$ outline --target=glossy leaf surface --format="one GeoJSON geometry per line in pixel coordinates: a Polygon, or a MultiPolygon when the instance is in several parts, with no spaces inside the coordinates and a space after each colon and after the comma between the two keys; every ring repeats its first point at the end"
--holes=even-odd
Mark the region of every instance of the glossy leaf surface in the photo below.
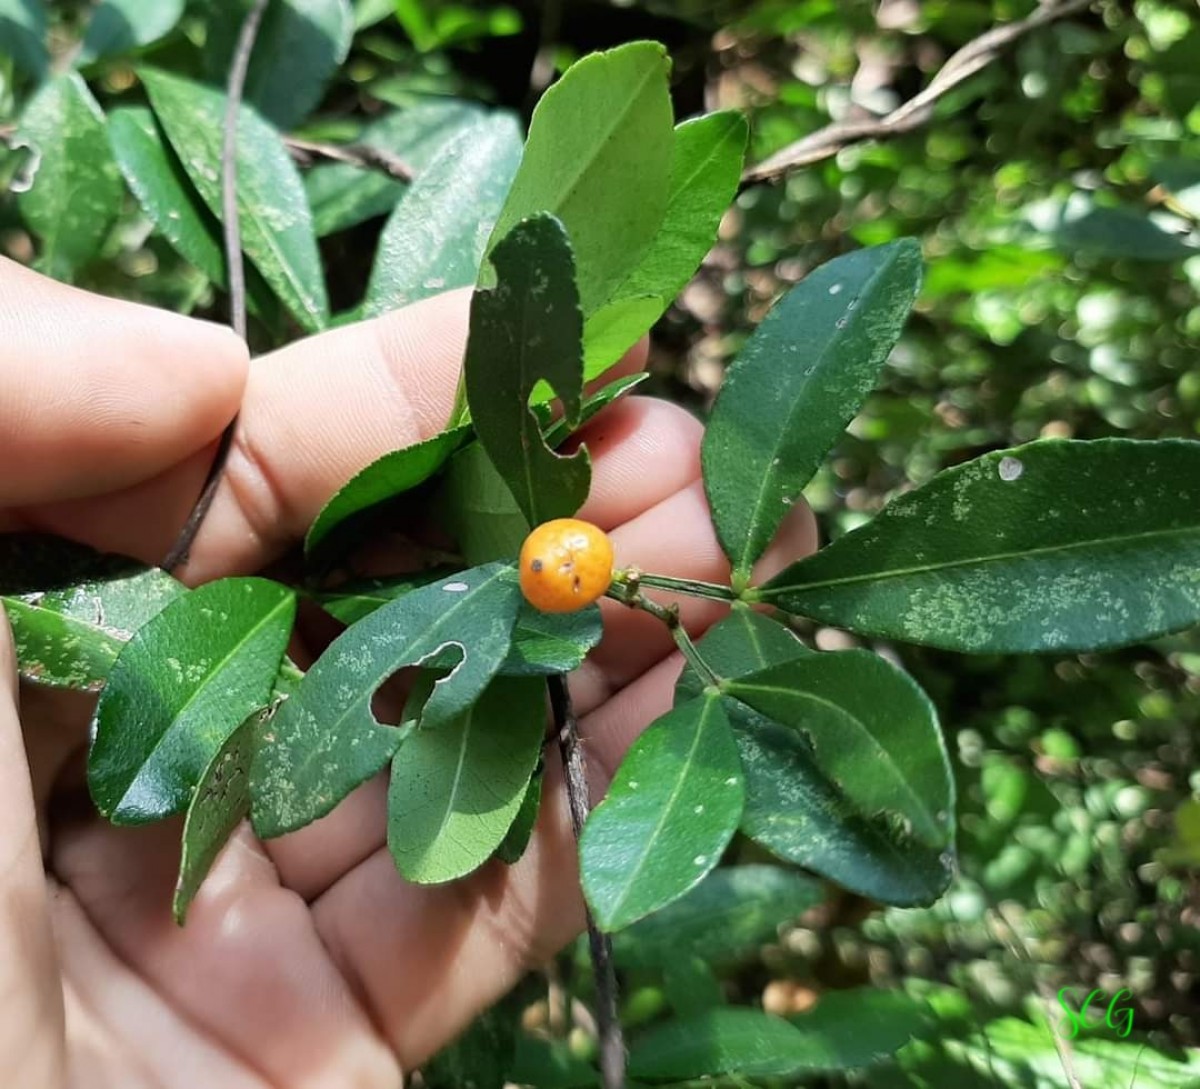
{"type": "Polygon", "coordinates": [[[547,381],[562,403],[567,424],[578,421],[582,396],[582,326],[571,247],[560,221],[544,214],[519,223],[491,254],[498,278],[495,288],[477,291],[472,299],[470,331],[464,368],[467,399],[478,438],[530,525],[574,514],[587,496],[591,468],[585,452],[562,458],[546,446],[536,416],[528,409],[529,399],[539,381],[547,381]]]}
{"type": "Polygon", "coordinates": [[[606,930],[617,930],[672,902],[696,885],[717,863],[736,830],[744,802],[743,781],[737,751],[721,701],[716,695],[707,694],[678,706],[652,724],[627,752],[605,798],[589,817],[579,842],[583,887],[598,924],[606,930]]]}
{"type": "MultiPolygon", "coordinates": [[[[317,331],[328,323],[328,301],[310,213],[302,182],[278,132],[249,107],[242,107],[238,119],[237,190],[243,251],[304,330],[317,331]]],[[[193,185],[213,215],[221,215],[220,167],[225,96],[211,88],[163,71],[140,69],[153,108],[193,185]]]]}
{"type": "Polygon", "coordinates": [[[408,735],[393,759],[388,804],[388,845],[401,876],[416,883],[440,883],[464,876],[481,866],[502,843],[520,809],[531,776],[539,758],[546,720],[544,684],[537,678],[495,678],[472,705],[453,718],[431,727],[420,726],[408,735]]]}
{"type": "Polygon", "coordinates": [[[57,279],[71,280],[77,270],[97,253],[116,214],[121,193],[121,179],[106,135],[103,113],[88,88],[77,74],[62,75],[43,85],[24,108],[18,129],[18,138],[32,147],[36,165],[31,187],[17,198],[22,218],[42,241],[36,267],[57,279]]]}
{"type": "Polygon", "coordinates": [[[44,684],[98,692],[126,641],[170,601],[186,592],[183,586],[163,571],[124,557],[102,554],[64,539],[34,534],[0,534],[0,601],[12,626],[20,673],[26,678],[44,684]]]}
{"type": "Polygon", "coordinates": [[[898,338],[917,294],[921,279],[921,253],[916,241],[907,239],[857,252],[827,262],[786,294],[759,325],[726,374],[701,446],[704,480],[719,538],[738,575],[744,579],[813,473],[875,385],[881,369],[898,338]]]}
{"type": "Polygon", "coordinates": [[[97,707],[94,739],[88,762],[88,786],[99,811],[115,823],[139,823],[165,817],[185,807],[216,751],[242,721],[269,701],[295,616],[295,595],[285,587],[259,578],[231,578],[208,583],[174,600],[136,632],[116,661],[97,707]]]}
{"type": "Polygon", "coordinates": [[[547,211],[560,220],[568,232],[579,268],[579,295],[584,314],[590,314],[606,302],[652,242],[662,222],[669,198],[672,148],[672,112],[667,81],[669,62],[664,46],[651,42],[635,42],[587,57],[575,64],[543,95],[534,112],[522,162],[488,247],[493,251],[519,221],[547,211]],[[636,185],[636,199],[631,199],[630,185],[636,185]]]}
{"type": "Polygon", "coordinates": [[[204,771],[189,805],[184,827],[180,868],[173,901],[173,915],[179,926],[185,923],[188,909],[224,846],[241,821],[250,815],[249,777],[254,755],[269,712],[258,711],[253,713],[225,740],[204,771]]]}
{"type": "Polygon", "coordinates": [[[373,316],[436,294],[475,283],[489,235],[521,158],[520,132],[512,117],[498,113],[487,117],[446,142],[396,205],[381,235],[364,306],[364,315],[373,316]]]}
{"type": "Polygon", "coordinates": [[[894,499],[876,519],[766,583],[760,597],[789,611],[864,633],[970,652],[1083,651],[1136,642],[1197,623],[1200,610],[1200,443],[1180,440],[1142,441],[1107,439],[1089,442],[1048,440],[993,453],[936,475],[927,485],[894,499]]]}
{"type": "Polygon", "coordinates": [[[508,653],[520,596],[513,569],[502,563],[459,573],[405,595],[370,614],[331,643],[280,709],[266,734],[252,773],[253,820],[256,831],[263,837],[282,835],[323,816],[354,788],[385,766],[401,742],[401,730],[379,724],[371,710],[372,697],[384,681],[403,667],[422,663],[447,647],[458,646],[459,664],[434,689],[422,711],[421,727],[434,730],[464,712],[485,689],[508,653]]]}

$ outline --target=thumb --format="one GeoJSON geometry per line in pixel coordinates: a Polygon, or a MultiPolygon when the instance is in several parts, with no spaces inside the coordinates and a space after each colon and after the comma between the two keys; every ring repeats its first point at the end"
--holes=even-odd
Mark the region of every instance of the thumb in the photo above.
{"type": "Polygon", "coordinates": [[[64,1019],[61,986],[50,924],[47,897],[31,783],[18,717],[15,663],[9,627],[0,609],[0,994],[5,1014],[0,1020],[0,1069],[11,1076],[10,1085],[55,1086],[65,1082],[64,1019]]]}
{"type": "Polygon", "coordinates": [[[32,504],[109,491],[150,478],[211,442],[237,411],[249,367],[246,346],[229,329],[146,306],[98,296],[49,279],[0,257],[0,467],[0,505],[32,504]]]}

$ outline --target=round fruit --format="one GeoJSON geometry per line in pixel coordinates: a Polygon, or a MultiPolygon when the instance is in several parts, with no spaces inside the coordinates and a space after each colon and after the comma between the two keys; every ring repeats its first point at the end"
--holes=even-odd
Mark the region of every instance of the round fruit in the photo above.
{"type": "Polygon", "coordinates": [[[563,613],[576,611],[599,599],[608,589],[612,580],[614,556],[611,542],[605,533],[590,523],[575,518],[563,518],[549,521],[535,528],[526,539],[521,550],[519,562],[521,590],[528,601],[544,613],[563,613]]]}

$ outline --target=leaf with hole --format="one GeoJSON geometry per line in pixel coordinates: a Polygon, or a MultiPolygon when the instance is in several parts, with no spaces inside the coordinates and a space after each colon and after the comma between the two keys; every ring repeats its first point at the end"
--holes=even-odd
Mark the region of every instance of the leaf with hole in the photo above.
{"type": "Polygon", "coordinates": [[[1103,439],[1094,441],[1045,440],[988,455],[938,474],[928,484],[894,499],[877,518],[773,578],[754,596],[786,610],[862,633],[968,652],[989,653],[1088,651],[1134,643],[1197,623],[1200,613],[1200,441],[1103,439]]]}
{"type": "Polygon", "coordinates": [[[261,733],[271,714],[269,709],[260,709],[249,716],[223,743],[204,770],[188,808],[183,833],[181,862],[173,901],[173,915],[179,925],[184,925],[189,907],[229,838],[250,811],[249,774],[261,733]]]}
{"type": "Polygon", "coordinates": [[[36,534],[0,534],[0,601],[12,627],[21,676],[42,684],[94,691],[100,690],[118,656],[132,635],[169,603],[186,592],[184,586],[163,571],[124,557],[103,554],[68,540],[36,534]]]}
{"type": "Polygon", "coordinates": [[[53,278],[68,280],[98,252],[116,215],[122,190],[120,176],[106,135],[104,114],[81,77],[69,73],[44,84],[25,106],[17,131],[17,138],[32,148],[36,165],[30,189],[19,194],[18,205],[23,220],[42,242],[36,266],[53,278]]]}
{"type": "Polygon", "coordinates": [[[472,300],[469,336],[464,367],[466,398],[478,439],[530,525],[574,514],[586,498],[590,480],[590,464],[584,450],[570,457],[559,456],[546,446],[536,416],[529,410],[529,398],[539,381],[546,380],[561,401],[568,426],[578,422],[582,397],[582,321],[574,280],[574,264],[571,247],[560,221],[542,214],[517,224],[491,255],[498,276],[495,288],[476,291],[472,300]]]}
{"type": "Polygon", "coordinates": [[[692,889],[717,863],[736,830],[744,802],[743,779],[736,748],[720,698],[708,693],[675,708],[652,724],[627,752],[603,802],[591,813],[580,838],[582,885],[597,922],[604,930],[618,930],[672,902],[692,889]]]}
{"type": "Polygon", "coordinates": [[[672,110],[668,89],[669,60],[664,46],[653,42],[633,42],[606,52],[593,54],[577,62],[543,95],[534,112],[520,167],[489,243],[490,254],[520,221],[540,213],[551,213],[564,224],[576,256],[580,302],[586,316],[607,302],[653,241],[663,221],[670,192],[672,153],[672,110]]]}
{"type": "Polygon", "coordinates": [[[136,632],[114,664],[96,711],[94,740],[88,758],[88,785],[98,810],[116,824],[136,824],[158,819],[183,810],[215,753],[233,730],[252,712],[268,704],[291,632],[296,605],[293,591],[262,578],[229,578],[206,584],[174,600],[136,632]]]}
{"type": "Polygon", "coordinates": [[[719,539],[734,568],[735,578],[745,580],[791,506],[871,390],[906,321],[921,283],[921,251],[915,240],[905,239],[836,258],[817,269],[776,303],[729,368],[704,435],[701,453],[704,481],[719,539]]]}
{"type": "MultiPolygon", "coordinates": [[[[246,105],[238,113],[237,147],[237,202],[243,250],[287,309],[306,331],[317,331],[329,324],[328,301],[309,208],[301,179],[277,131],[246,105]]],[[[160,70],[138,69],[155,113],[190,180],[213,215],[222,216],[221,161],[225,107],[225,95],[209,87],[160,70]]]]}
{"type": "MultiPolygon", "coordinates": [[[[348,0],[272,0],[263,13],[247,70],[243,99],[280,130],[290,129],[301,123],[321,100],[326,87],[347,56],[354,30],[353,14],[348,0]]],[[[223,85],[227,79],[237,38],[253,0],[217,0],[209,5],[203,56],[204,68],[211,82],[223,85]]]]}
{"type": "Polygon", "coordinates": [[[436,685],[421,714],[421,728],[435,730],[465,712],[495,676],[508,652],[521,596],[512,566],[498,563],[462,572],[408,593],[368,615],[331,643],[276,715],[264,738],[252,771],[253,821],[256,832],[263,837],[279,836],[324,816],[349,792],[383,768],[400,745],[402,731],[378,723],[370,706],[381,684],[404,667],[424,663],[447,648],[456,648],[453,671],[436,685]]]}
{"type": "Polygon", "coordinates": [[[520,161],[521,145],[519,128],[508,114],[498,113],[489,115],[446,142],[395,207],[381,234],[364,305],[364,316],[374,316],[446,291],[476,283],[486,243],[520,161]]]}
{"type": "Polygon", "coordinates": [[[433,726],[419,725],[402,743],[393,760],[388,801],[388,845],[399,872],[407,880],[422,884],[446,882],[473,872],[499,848],[519,812],[528,784],[539,759],[545,728],[545,689],[539,678],[495,678],[474,703],[453,718],[433,726]]]}

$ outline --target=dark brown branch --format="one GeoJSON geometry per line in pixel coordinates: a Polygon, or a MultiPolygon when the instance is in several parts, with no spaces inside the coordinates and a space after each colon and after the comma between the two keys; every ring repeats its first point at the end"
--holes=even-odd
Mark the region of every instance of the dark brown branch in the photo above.
{"type": "MultiPolygon", "coordinates": [[[[625,1050],[617,1008],[617,985],[610,938],[598,929],[590,912],[585,908],[589,947],[597,991],[597,1018],[599,1034],[600,1064],[604,1089],[623,1089],[625,1082],[625,1050]]],[[[555,675],[547,678],[552,710],[557,731],[574,834],[577,842],[591,807],[584,757],[565,675],[555,675]]]]}
{"type": "Polygon", "coordinates": [[[883,117],[833,123],[795,142],[743,173],[742,186],[778,179],[795,170],[830,158],[846,146],[870,140],[882,140],[917,129],[930,120],[936,102],[951,90],[992,63],[1011,45],[1035,29],[1089,7],[1093,0],[1060,0],[1045,3],[1025,19],[993,28],[961,48],[950,57],[924,90],[883,117]]]}
{"type": "MultiPolygon", "coordinates": [[[[246,295],[237,194],[237,125],[250,60],[260,25],[269,0],[256,0],[243,21],[232,59],[227,88],[221,159],[222,175],[222,212],[232,328],[244,341],[247,336],[246,295]]],[[[214,499],[221,480],[238,421],[237,415],[222,432],[214,459],[197,502],[162,565],[167,572],[186,562],[193,541],[214,499]]]]}
{"type": "Polygon", "coordinates": [[[304,166],[316,160],[321,159],[343,163],[362,169],[380,172],[398,181],[411,181],[414,176],[413,168],[402,158],[388,151],[366,144],[338,144],[307,140],[293,136],[286,136],[284,142],[292,156],[304,166]]]}

